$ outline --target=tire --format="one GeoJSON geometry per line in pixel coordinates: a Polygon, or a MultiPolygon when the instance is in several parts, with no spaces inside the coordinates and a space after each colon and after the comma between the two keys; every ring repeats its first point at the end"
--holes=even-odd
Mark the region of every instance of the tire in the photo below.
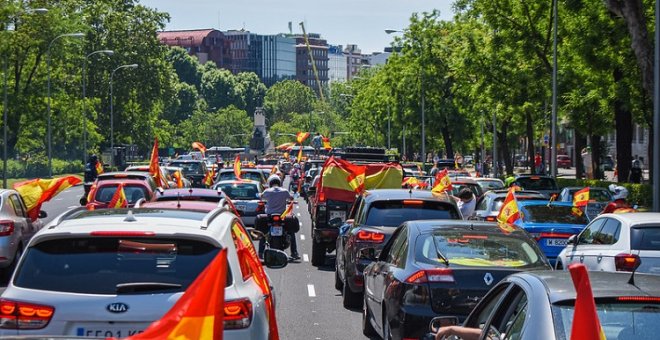
{"type": "Polygon", "coordinates": [[[325,245],[318,242],[314,241],[312,245],[312,255],[311,262],[313,266],[321,266],[325,264],[325,251],[326,253],[325,245]]]}
{"type": "Polygon", "coordinates": [[[335,268],[335,289],[342,291],[343,287],[343,283],[340,279],[338,271],[338,268],[335,268]]]}
{"type": "Polygon", "coordinates": [[[364,335],[368,337],[372,337],[377,335],[377,333],[370,321],[371,317],[370,313],[369,313],[366,301],[366,294],[363,300],[362,326],[362,330],[363,334],[364,335]]]}
{"type": "MultiPolygon", "coordinates": [[[[342,297],[343,295],[343,304],[344,308],[351,309],[356,309],[362,307],[363,297],[361,293],[357,293],[353,292],[347,282],[343,282],[342,297]]],[[[345,278],[348,279],[348,275],[345,275],[345,278]]]]}

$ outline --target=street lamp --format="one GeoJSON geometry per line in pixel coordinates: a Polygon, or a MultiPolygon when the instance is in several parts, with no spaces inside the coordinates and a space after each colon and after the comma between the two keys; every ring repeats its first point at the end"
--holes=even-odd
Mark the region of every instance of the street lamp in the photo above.
{"type": "Polygon", "coordinates": [[[82,122],[83,126],[82,130],[83,138],[83,164],[85,164],[87,155],[87,134],[86,111],[86,70],[88,58],[93,55],[98,54],[104,54],[110,56],[114,55],[114,51],[110,50],[97,50],[86,55],[84,61],[82,69],[82,93],[83,101],[82,114],[83,118],[82,122]]]}
{"type": "Polygon", "coordinates": [[[551,176],[556,177],[557,175],[557,133],[557,30],[558,26],[557,21],[558,9],[557,11],[558,4],[557,0],[553,0],[553,58],[552,81],[552,106],[551,141],[550,170],[551,176]]]}
{"type": "Polygon", "coordinates": [[[110,90],[110,139],[111,159],[111,163],[110,161],[111,169],[114,165],[114,123],[113,100],[113,80],[115,72],[121,69],[130,68],[137,68],[139,64],[125,64],[127,65],[122,65],[116,68],[111,72],[110,83],[109,82],[110,90]]]}
{"type": "Polygon", "coordinates": [[[52,46],[58,39],[67,37],[76,38],[83,38],[85,33],[68,33],[66,34],[61,34],[55,37],[49,44],[47,50],[47,132],[48,154],[48,161],[49,177],[53,178],[52,177],[52,143],[51,120],[51,80],[50,73],[51,55],[50,51],[52,46]]]}

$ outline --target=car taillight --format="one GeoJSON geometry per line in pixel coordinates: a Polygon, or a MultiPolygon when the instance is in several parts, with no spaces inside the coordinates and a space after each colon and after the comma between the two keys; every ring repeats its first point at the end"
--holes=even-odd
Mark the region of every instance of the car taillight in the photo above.
{"type": "Polygon", "coordinates": [[[361,230],[357,233],[357,237],[358,241],[364,242],[381,243],[385,240],[385,235],[381,233],[377,232],[373,232],[361,230]]]}
{"type": "Polygon", "coordinates": [[[635,270],[641,263],[641,261],[638,255],[622,253],[615,256],[615,265],[616,271],[626,271],[631,272],[635,270]]]}
{"type": "Polygon", "coordinates": [[[657,303],[660,302],[660,297],[650,296],[622,296],[617,298],[618,301],[625,302],[653,302],[657,303]]]}
{"type": "Polygon", "coordinates": [[[0,236],[6,236],[11,235],[14,231],[15,226],[14,221],[10,220],[0,220],[0,236]]]}
{"type": "Polygon", "coordinates": [[[320,192],[318,196],[318,201],[321,202],[325,202],[326,200],[325,194],[324,192],[320,192]]]}
{"type": "Polygon", "coordinates": [[[224,329],[241,329],[249,327],[251,323],[252,317],[252,304],[248,298],[237,300],[225,301],[224,310],[224,329]]]}
{"type": "Polygon", "coordinates": [[[418,284],[429,283],[451,283],[455,282],[453,275],[453,271],[448,268],[441,268],[435,269],[421,270],[417,271],[405,280],[406,283],[418,284]]]}
{"type": "Polygon", "coordinates": [[[484,219],[487,221],[491,222],[495,222],[497,220],[495,216],[488,216],[484,219]]]}
{"type": "Polygon", "coordinates": [[[146,231],[91,231],[90,236],[114,237],[152,237],[156,235],[156,232],[146,231]]]}
{"type": "Polygon", "coordinates": [[[0,299],[0,329],[41,329],[47,326],[54,313],[54,307],[15,301],[4,299],[0,299]]]}
{"type": "Polygon", "coordinates": [[[534,240],[539,241],[540,239],[549,238],[562,238],[566,239],[573,235],[572,233],[564,233],[546,232],[542,232],[540,233],[529,233],[536,239],[534,240]]]}
{"type": "Polygon", "coordinates": [[[256,212],[259,213],[265,213],[265,202],[261,201],[259,201],[257,207],[256,212]]]}

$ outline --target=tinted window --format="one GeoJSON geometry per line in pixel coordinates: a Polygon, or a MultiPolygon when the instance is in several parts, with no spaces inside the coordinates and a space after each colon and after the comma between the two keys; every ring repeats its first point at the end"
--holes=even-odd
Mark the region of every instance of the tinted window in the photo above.
{"type": "Polygon", "coordinates": [[[525,190],[556,190],[557,188],[556,182],[552,178],[536,177],[522,177],[515,180],[515,182],[525,190]]]}
{"type": "Polygon", "coordinates": [[[473,194],[477,197],[481,196],[483,192],[481,188],[478,184],[464,183],[465,184],[457,183],[452,183],[452,195],[457,195],[463,188],[467,188],[471,190],[473,194]]]}
{"type": "Polygon", "coordinates": [[[16,216],[23,217],[25,216],[25,211],[24,213],[23,207],[19,198],[15,195],[10,195],[10,202],[13,208],[16,215],[16,216]]]}
{"type": "Polygon", "coordinates": [[[502,182],[496,181],[478,181],[478,184],[482,187],[483,191],[494,190],[505,188],[502,182]]]}
{"type": "Polygon", "coordinates": [[[195,174],[203,174],[203,170],[201,166],[201,163],[197,162],[174,162],[169,165],[182,168],[182,171],[184,175],[195,174]]]}
{"type": "Polygon", "coordinates": [[[561,206],[553,204],[549,206],[545,205],[528,205],[520,209],[523,210],[523,219],[525,222],[544,223],[580,224],[586,225],[589,222],[587,218],[586,214],[579,215],[572,213],[572,206],[561,206]]]}
{"type": "Polygon", "coordinates": [[[637,250],[660,250],[660,226],[654,226],[652,227],[640,227],[631,229],[631,248],[637,250]]]}
{"type": "Polygon", "coordinates": [[[603,218],[596,220],[585,228],[580,234],[578,241],[579,244],[593,244],[594,236],[598,233],[600,229],[608,219],[606,218],[603,218]]]}
{"type": "Polygon", "coordinates": [[[259,198],[259,193],[258,189],[256,185],[252,184],[242,183],[244,184],[223,184],[219,185],[220,189],[233,200],[253,200],[259,198]]]}
{"type": "Polygon", "coordinates": [[[620,228],[620,223],[617,219],[608,219],[600,230],[594,234],[592,244],[602,244],[607,245],[616,243],[618,241],[620,228]]]}
{"type": "MultiPolygon", "coordinates": [[[[123,188],[126,198],[130,204],[135,203],[138,199],[143,198],[147,198],[148,194],[147,189],[141,186],[125,185],[123,188]]],[[[117,190],[118,185],[108,185],[100,187],[99,188],[96,193],[95,200],[101,202],[107,203],[111,201],[113,196],[117,190]]]]}
{"type": "MultiPolygon", "coordinates": [[[[493,200],[492,209],[490,210],[495,211],[499,211],[502,207],[505,196],[500,196],[502,197],[498,197],[493,200]]],[[[534,200],[543,199],[543,197],[539,196],[520,196],[516,195],[516,200],[519,201],[534,200]]]]}
{"type": "Polygon", "coordinates": [[[405,200],[403,201],[380,201],[371,203],[369,207],[365,224],[375,226],[386,226],[395,227],[407,221],[414,220],[443,219],[460,219],[458,211],[455,207],[448,203],[432,201],[405,200]]]}
{"type": "MultiPolygon", "coordinates": [[[[261,173],[257,171],[245,171],[241,173],[241,178],[243,179],[252,180],[256,181],[263,182],[263,178],[261,173]]],[[[220,180],[234,180],[237,178],[236,177],[233,171],[226,171],[220,173],[220,180]]]]}
{"type": "Polygon", "coordinates": [[[594,200],[598,202],[608,202],[612,200],[612,197],[609,191],[605,190],[590,190],[590,200],[594,200]]]}
{"type": "Polygon", "coordinates": [[[404,248],[404,244],[407,244],[407,228],[403,228],[395,235],[396,239],[393,242],[391,247],[387,258],[387,262],[395,265],[398,263],[398,259],[400,255],[402,248],[404,248]]]}
{"type": "Polygon", "coordinates": [[[481,198],[477,205],[475,210],[478,210],[483,211],[487,209],[488,203],[488,198],[486,197],[482,197],[484,198],[481,198]]]}
{"type": "MultiPolygon", "coordinates": [[[[174,284],[182,285],[180,288],[158,289],[153,285],[143,292],[161,292],[184,291],[212,260],[219,250],[210,244],[200,241],[173,239],[131,238],[100,237],[98,238],[76,238],[49,240],[32,247],[24,254],[25,258],[17,272],[14,284],[21,288],[91,294],[116,294],[118,284],[144,282],[174,284]]],[[[228,272],[228,284],[232,283],[230,270],[228,272]]]]}

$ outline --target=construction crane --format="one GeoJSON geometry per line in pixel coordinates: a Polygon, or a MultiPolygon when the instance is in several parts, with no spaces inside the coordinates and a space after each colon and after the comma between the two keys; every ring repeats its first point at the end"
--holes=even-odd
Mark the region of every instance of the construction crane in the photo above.
{"type": "Polygon", "coordinates": [[[313,56],[312,51],[305,28],[304,24],[305,23],[301,22],[299,24],[301,27],[303,34],[303,35],[308,52],[309,58],[311,63],[320,98],[322,102],[324,102],[324,98],[323,89],[320,82],[315,62],[313,56]]]}

